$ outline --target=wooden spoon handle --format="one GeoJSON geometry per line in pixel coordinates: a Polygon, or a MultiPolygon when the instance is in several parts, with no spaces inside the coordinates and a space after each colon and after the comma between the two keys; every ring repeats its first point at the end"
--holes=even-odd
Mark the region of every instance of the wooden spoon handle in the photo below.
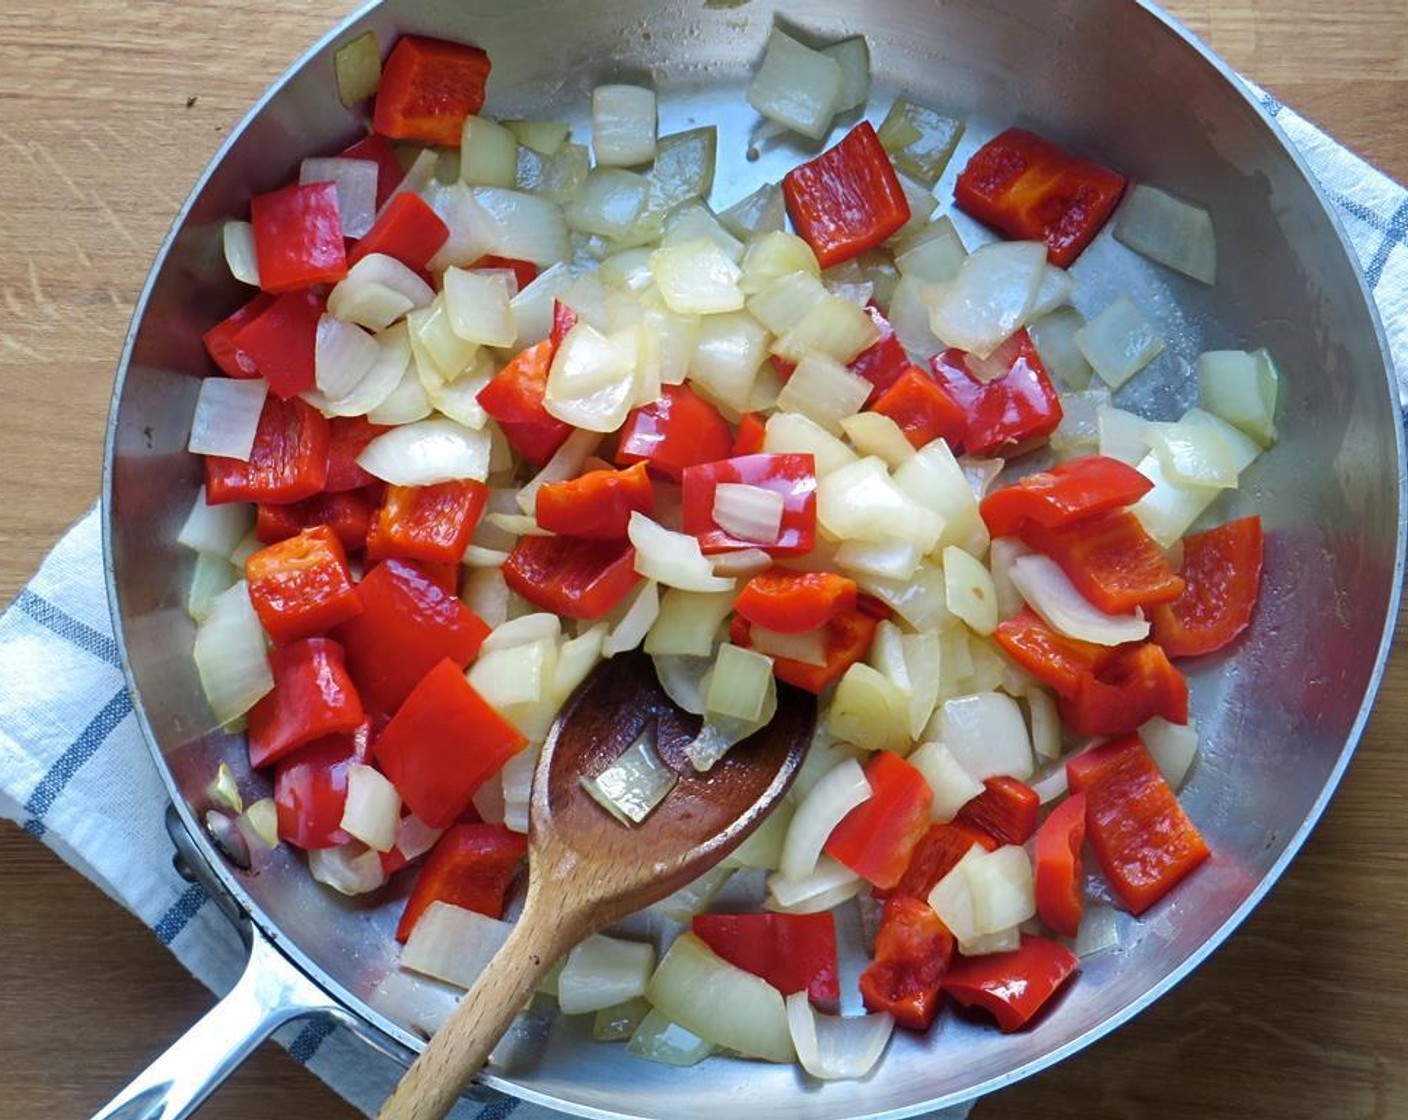
{"type": "Polygon", "coordinates": [[[507,941],[407,1073],[378,1114],[378,1120],[442,1120],[534,992],[535,987],[560,956],[579,939],[558,914],[555,920],[537,920],[534,907],[528,906],[507,941]]]}

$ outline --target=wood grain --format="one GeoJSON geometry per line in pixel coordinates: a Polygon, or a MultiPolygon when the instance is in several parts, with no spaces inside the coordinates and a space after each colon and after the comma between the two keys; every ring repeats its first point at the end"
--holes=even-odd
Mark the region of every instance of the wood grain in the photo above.
{"type": "MultiPolygon", "coordinates": [[[[184,0],[180,4],[82,0],[59,5],[17,0],[7,5],[0,48],[0,398],[0,604],[21,587],[52,542],[96,498],[106,405],[128,318],[148,265],[187,189],[247,106],[303,48],[352,6],[347,0],[184,0]]],[[[1236,937],[1183,985],[1101,1045],[977,1106],[977,1120],[1179,1118],[1390,1117],[1408,1115],[1408,1037],[1402,1029],[1408,986],[1401,947],[1408,937],[1408,830],[1402,811],[1408,765],[1394,732],[1408,723],[1408,632],[1400,620],[1397,650],[1361,751],[1324,821],[1286,877],[1236,937]]],[[[86,1116],[213,1001],[145,929],[28,837],[5,825],[0,839],[0,1118],[86,1116]]],[[[1400,180],[1408,179],[1408,12],[1402,0],[1358,0],[1337,6],[1304,0],[1177,0],[1169,5],[1230,61],[1400,180]]],[[[349,1120],[358,1115],[273,1046],[265,1046],[202,1111],[205,1120],[287,1115],[349,1120]]]]}

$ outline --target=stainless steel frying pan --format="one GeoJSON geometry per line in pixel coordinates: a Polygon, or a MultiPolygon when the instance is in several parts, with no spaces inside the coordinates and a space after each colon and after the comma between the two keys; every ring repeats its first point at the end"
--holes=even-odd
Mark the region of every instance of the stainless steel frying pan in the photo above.
{"type": "MultiPolygon", "coordinates": [[[[503,1090],[590,1117],[677,1116],[683,1099],[697,1118],[735,1116],[740,1105],[778,1120],[910,1115],[988,1092],[1061,1059],[1119,1025],[1180,980],[1237,926],[1290,861],[1329,799],[1361,733],[1386,655],[1403,573],[1404,478],[1401,421],[1381,331],[1341,233],[1279,132],[1228,70],[1153,6],[1133,0],[750,0],[683,4],[673,0],[389,0],[357,14],[320,43],[254,108],[198,184],[178,219],[142,297],[119,375],[109,428],[105,499],[108,585],[136,705],[184,830],[187,856],[247,919],[253,963],[237,989],[107,1115],[177,1117],[279,1021],[314,1012],[333,1013],[403,1059],[422,1046],[418,1034],[368,1001],[382,977],[396,967],[391,932],[400,907],[397,888],[364,904],[338,898],[311,881],[296,854],[282,849],[248,873],[229,865],[200,829],[206,786],[220,759],[230,763],[246,790],[263,783],[248,772],[241,740],[214,729],[191,663],[192,628],[181,607],[192,558],[173,541],[201,477],[197,461],[183,451],[203,358],[199,334],[241,300],[218,248],[221,219],[245,213],[250,195],[285,183],[304,155],[340,149],[361,127],[334,96],[333,50],[368,27],[386,47],[403,30],[478,42],[493,56],[489,111],[504,117],[569,114],[583,136],[589,89],[606,79],[650,80],[661,93],[661,131],[717,122],[721,138],[714,203],[727,205],[803,157],[786,143],[747,158],[753,116],[741,93],[776,13],[820,39],[865,34],[877,75],[868,114],[877,121],[898,91],[965,116],[970,126],[954,167],[995,130],[1020,122],[1211,209],[1217,227],[1221,279],[1209,290],[1146,263],[1104,237],[1078,262],[1079,306],[1090,314],[1127,291],[1169,338],[1169,351],[1120,394],[1126,406],[1172,418],[1197,397],[1189,364],[1203,348],[1269,346],[1285,373],[1279,441],[1221,513],[1260,512],[1268,533],[1265,588],[1251,632],[1227,655],[1198,662],[1191,675],[1203,750],[1184,801],[1216,857],[1143,920],[1124,924],[1122,950],[1087,959],[1081,977],[1036,1028],[1010,1037],[949,1019],[928,1038],[897,1037],[879,1071],[865,1082],[810,1086],[792,1069],[716,1058],[687,1071],[650,1064],[589,1040],[581,1023],[561,1022],[484,1081],[503,1090]]],[[[970,245],[987,235],[964,223],[970,245]]],[[[951,198],[952,171],[936,192],[951,198]]]]}

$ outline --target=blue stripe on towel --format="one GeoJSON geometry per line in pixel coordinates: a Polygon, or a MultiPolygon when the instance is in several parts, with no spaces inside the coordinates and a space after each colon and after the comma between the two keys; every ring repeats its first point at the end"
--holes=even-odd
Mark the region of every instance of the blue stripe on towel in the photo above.
{"type": "Polygon", "coordinates": [[[312,1059],[325,1039],[332,1033],[334,1026],[332,1020],[325,1017],[320,1017],[311,1020],[303,1026],[288,1048],[288,1052],[296,1061],[305,1064],[312,1059]]]}
{"type": "Polygon", "coordinates": [[[163,945],[170,946],[172,942],[207,901],[209,897],[205,890],[198,884],[192,884],[187,887],[156,923],[154,931],[163,945]]]}
{"type": "MultiPolygon", "coordinates": [[[[42,819],[75,774],[100,748],[108,736],[133,710],[131,699],[125,687],[116,693],[81,731],[71,746],[60,755],[37,785],[24,806],[25,810],[42,825],[42,819]]],[[[42,835],[42,827],[38,832],[26,825],[27,830],[36,835],[42,835]]]]}
{"type": "Polygon", "coordinates": [[[78,648],[116,667],[121,667],[119,648],[115,639],[81,622],[32,591],[25,589],[20,592],[13,602],[14,606],[45,627],[78,648]]]}

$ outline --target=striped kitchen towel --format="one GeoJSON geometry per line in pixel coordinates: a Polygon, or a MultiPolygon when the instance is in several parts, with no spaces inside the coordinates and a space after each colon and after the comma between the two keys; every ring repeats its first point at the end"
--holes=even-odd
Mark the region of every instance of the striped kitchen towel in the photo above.
{"type": "MultiPolygon", "coordinates": [[[[137,915],[204,982],[217,991],[228,991],[242,968],[244,951],[230,924],[200,889],[174,874],[162,813],[167,794],[149,759],[122,676],[101,579],[99,516],[95,509],[69,531],[0,621],[0,810],[137,915]]],[[[1400,376],[1400,398],[1408,403],[1408,194],[1263,92],[1254,91],[1318,176],[1353,244],[1380,310],[1400,376]]],[[[340,1027],[315,1021],[289,1026],[277,1036],[293,1054],[364,1112],[373,1113],[392,1085],[399,1069],[340,1027]]],[[[552,1111],[489,1093],[484,1100],[461,1103],[456,1118],[548,1120],[552,1111]]]]}

